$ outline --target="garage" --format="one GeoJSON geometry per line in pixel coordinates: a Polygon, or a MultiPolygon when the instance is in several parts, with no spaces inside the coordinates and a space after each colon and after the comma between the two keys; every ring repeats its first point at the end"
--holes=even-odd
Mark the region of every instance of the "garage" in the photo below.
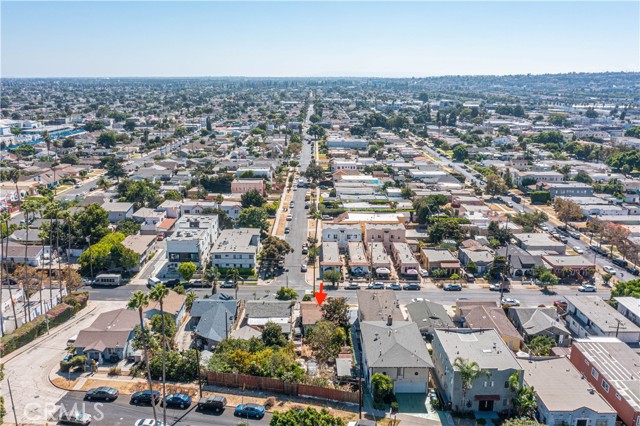
{"type": "Polygon", "coordinates": [[[424,381],[394,381],[394,394],[401,393],[421,393],[426,394],[427,390],[427,383],[424,381]]]}

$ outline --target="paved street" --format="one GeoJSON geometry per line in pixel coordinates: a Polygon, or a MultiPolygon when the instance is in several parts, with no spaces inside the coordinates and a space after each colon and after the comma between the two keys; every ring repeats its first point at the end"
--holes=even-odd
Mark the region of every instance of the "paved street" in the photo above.
{"type": "MultiPolygon", "coordinates": [[[[116,401],[108,403],[97,403],[84,401],[84,392],[75,392],[68,393],[56,403],[68,410],[77,409],[93,415],[92,425],[119,426],[133,426],[138,419],[145,418],[153,418],[151,406],[136,406],[129,403],[129,395],[120,395],[116,401]]],[[[190,408],[186,410],[167,408],[167,425],[209,426],[213,425],[228,426],[237,425],[241,420],[233,415],[234,407],[228,407],[222,414],[204,413],[195,410],[195,401],[190,408]]],[[[262,420],[248,419],[249,425],[268,425],[272,415],[268,413],[262,420]]],[[[159,404],[157,408],[158,418],[162,418],[162,409],[159,404]]]]}

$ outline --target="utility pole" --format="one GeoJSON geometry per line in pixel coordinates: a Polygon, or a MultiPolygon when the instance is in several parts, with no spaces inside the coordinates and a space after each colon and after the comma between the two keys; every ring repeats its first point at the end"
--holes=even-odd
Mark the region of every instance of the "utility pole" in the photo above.
{"type": "Polygon", "coordinates": [[[359,419],[362,419],[363,394],[362,390],[363,384],[363,372],[362,351],[362,347],[359,351],[359,384],[359,419]]]}
{"type": "Polygon", "coordinates": [[[616,332],[615,337],[617,338],[618,336],[620,325],[622,321],[618,319],[615,320],[617,321],[616,332]]]}
{"type": "Polygon", "coordinates": [[[199,350],[196,344],[195,350],[196,354],[197,368],[198,381],[199,391],[199,396],[201,400],[202,398],[202,381],[200,369],[200,365],[199,350]]]}
{"type": "Polygon", "coordinates": [[[14,420],[15,424],[18,425],[17,415],[16,412],[15,405],[12,393],[12,391],[9,378],[7,378],[7,384],[10,398],[14,420]]]}

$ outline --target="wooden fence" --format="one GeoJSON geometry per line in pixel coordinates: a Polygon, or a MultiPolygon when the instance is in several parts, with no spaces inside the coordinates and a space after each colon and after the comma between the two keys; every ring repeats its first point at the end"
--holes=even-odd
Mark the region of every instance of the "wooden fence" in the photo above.
{"type": "Polygon", "coordinates": [[[207,377],[207,381],[209,385],[213,385],[265,391],[293,396],[308,397],[357,404],[359,400],[359,396],[357,392],[349,392],[337,389],[287,382],[277,379],[233,373],[208,372],[207,377]]]}

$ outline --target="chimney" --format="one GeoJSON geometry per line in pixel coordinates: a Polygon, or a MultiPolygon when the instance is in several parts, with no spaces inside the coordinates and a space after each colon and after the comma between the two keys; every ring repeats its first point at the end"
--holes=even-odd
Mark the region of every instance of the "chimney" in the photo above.
{"type": "Polygon", "coordinates": [[[387,320],[387,326],[392,326],[393,322],[392,317],[391,315],[388,315],[387,320]]]}

